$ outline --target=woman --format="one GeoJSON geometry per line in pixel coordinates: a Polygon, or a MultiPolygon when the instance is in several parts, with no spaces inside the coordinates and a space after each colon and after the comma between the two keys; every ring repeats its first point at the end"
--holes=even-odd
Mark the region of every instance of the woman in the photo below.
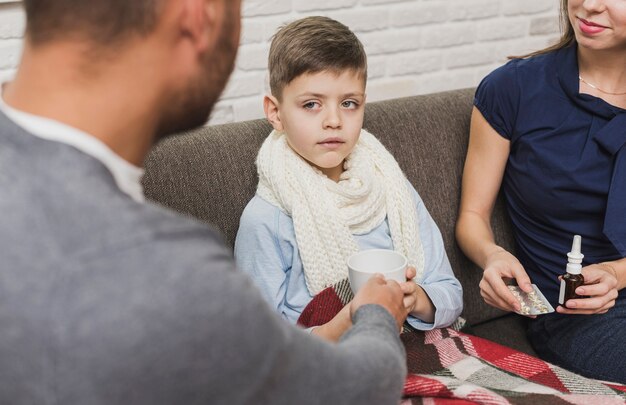
{"type": "Polygon", "coordinates": [[[556,308],[556,313],[540,316],[530,322],[528,333],[531,343],[542,358],[589,377],[626,383],[626,369],[622,363],[622,354],[626,349],[626,181],[626,11],[626,0],[561,0],[561,10],[564,33],[558,44],[523,58],[514,59],[487,76],[477,89],[472,116],[468,153],[464,171],[462,198],[456,237],[465,254],[485,270],[480,284],[481,294],[488,304],[506,310],[518,310],[519,306],[502,279],[514,279],[526,292],[534,282],[556,308]],[[558,307],[559,275],[563,274],[574,234],[582,235],[585,284],[575,291],[584,298],[569,300],[558,307]],[[516,243],[516,256],[495,244],[490,225],[490,217],[500,186],[503,191],[513,226],[516,243]]]}

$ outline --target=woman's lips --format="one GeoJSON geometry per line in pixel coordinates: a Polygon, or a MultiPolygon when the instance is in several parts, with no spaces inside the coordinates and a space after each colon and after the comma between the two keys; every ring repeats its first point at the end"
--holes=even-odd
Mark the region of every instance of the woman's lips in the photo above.
{"type": "Polygon", "coordinates": [[[607,27],[591,22],[581,18],[579,18],[578,21],[579,27],[582,32],[586,34],[596,34],[604,31],[607,27]]]}

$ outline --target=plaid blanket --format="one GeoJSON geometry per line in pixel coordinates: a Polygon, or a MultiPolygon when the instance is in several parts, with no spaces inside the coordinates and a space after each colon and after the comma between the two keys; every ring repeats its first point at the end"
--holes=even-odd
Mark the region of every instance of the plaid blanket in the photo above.
{"type": "MultiPolygon", "coordinates": [[[[467,404],[471,403],[492,404],[626,404],[626,386],[605,383],[583,377],[548,363],[540,359],[484,339],[458,331],[463,322],[444,328],[423,332],[414,329],[407,325],[400,336],[407,353],[408,376],[405,383],[403,404],[467,404]]],[[[318,294],[305,309],[297,322],[304,327],[316,326],[327,322],[347,303],[353,298],[348,282],[344,280],[318,294]]]]}

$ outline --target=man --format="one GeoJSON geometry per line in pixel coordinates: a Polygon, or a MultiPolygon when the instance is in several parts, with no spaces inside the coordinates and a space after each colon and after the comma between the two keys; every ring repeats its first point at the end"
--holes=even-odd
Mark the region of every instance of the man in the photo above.
{"type": "Polygon", "coordinates": [[[232,70],[240,29],[240,2],[236,0],[25,0],[27,27],[22,60],[14,81],[4,85],[0,107],[0,308],[0,403],[83,404],[304,403],[394,403],[399,399],[405,371],[404,355],[397,331],[405,316],[399,285],[374,278],[350,304],[354,326],[338,345],[319,340],[275,317],[246,277],[236,272],[231,255],[211,229],[142,200],[139,168],[150,147],[162,136],[203,124],[232,70]]]}

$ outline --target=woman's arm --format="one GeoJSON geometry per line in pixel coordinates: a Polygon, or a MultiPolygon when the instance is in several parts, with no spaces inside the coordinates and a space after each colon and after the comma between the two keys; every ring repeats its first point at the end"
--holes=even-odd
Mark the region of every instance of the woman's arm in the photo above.
{"type": "Polygon", "coordinates": [[[508,311],[519,310],[519,304],[504,283],[503,278],[513,278],[524,291],[531,292],[530,279],[517,259],[510,253],[495,243],[490,223],[490,219],[501,184],[510,149],[510,141],[499,135],[488,123],[478,109],[474,107],[471,120],[470,136],[462,183],[462,193],[458,220],[456,227],[456,237],[461,248],[468,257],[479,266],[484,269],[483,278],[480,283],[481,295],[488,304],[508,311]]]}

